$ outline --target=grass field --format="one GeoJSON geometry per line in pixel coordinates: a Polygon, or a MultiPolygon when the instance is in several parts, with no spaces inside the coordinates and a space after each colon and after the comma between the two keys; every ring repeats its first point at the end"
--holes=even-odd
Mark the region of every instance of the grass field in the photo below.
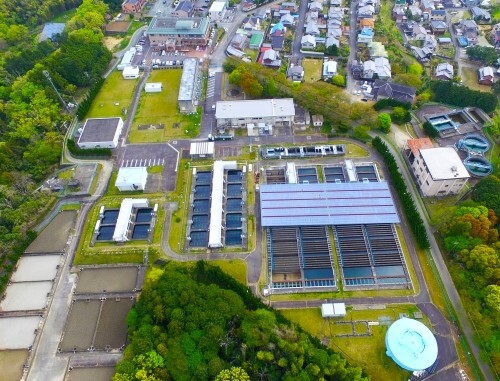
{"type": "Polygon", "coordinates": [[[138,80],[126,80],[122,78],[122,73],[119,71],[114,71],[107,78],[99,93],[94,100],[92,105],[86,117],[88,118],[111,117],[115,117],[122,116],[122,109],[125,108],[128,110],[131,104],[133,93],[138,80]]]}
{"type": "Polygon", "coordinates": [[[319,59],[307,59],[307,58],[303,60],[302,65],[304,69],[304,78],[305,82],[314,82],[320,80],[322,75],[322,66],[323,60],[319,59]]]}
{"type": "Polygon", "coordinates": [[[200,114],[188,115],[183,115],[178,112],[177,103],[182,70],[178,69],[173,70],[159,70],[151,72],[148,82],[159,82],[163,83],[163,91],[159,93],[148,93],[142,92],[137,111],[135,115],[129,135],[129,141],[132,143],[155,142],[160,142],[167,141],[173,138],[193,137],[197,135],[199,128],[200,118],[200,114]],[[164,124],[164,129],[151,129],[139,130],[139,125],[156,125],[159,124],[164,124]]]}
{"type": "Polygon", "coordinates": [[[461,70],[461,77],[465,86],[469,87],[470,89],[475,90],[486,92],[491,92],[491,88],[490,86],[482,85],[478,83],[478,78],[477,69],[468,67],[462,67],[461,70]]]}
{"type": "Polygon", "coordinates": [[[247,269],[245,260],[234,259],[229,260],[218,260],[210,262],[210,264],[218,266],[223,271],[234,278],[241,283],[247,285],[247,269]]]}
{"type": "MultiPolygon", "coordinates": [[[[363,337],[336,337],[332,335],[349,332],[346,326],[326,322],[322,317],[319,308],[293,309],[279,310],[285,317],[298,324],[304,329],[320,339],[328,339],[330,347],[334,350],[342,353],[350,360],[357,363],[365,369],[373,381],[384,381],[388,380],[401,381],[409,379],[409,372],[405,371],[398,366],[386,355],[385,340],[385,335],[387,331],[387,325],[371,326],[373,336],[363,337]]],[[[411,313],[417,310],[415,306],[409,305],[389,305],[385,310],[367,310],[359,311],[355,310],[349,311],[343,321],[360,320],[377,321],[382,318],[393,320],[399,317],[399,313],[411,313]]],[[[429,326],[428,320],[422,321],[429,326]]]]}
{"type": "Polygon", "coordinates": [[[55,17],[51,20],[50,19],[50,23],[65,23],[75,15],[77,10],[78,9],[74,8],[64,12],[55,17]]]}

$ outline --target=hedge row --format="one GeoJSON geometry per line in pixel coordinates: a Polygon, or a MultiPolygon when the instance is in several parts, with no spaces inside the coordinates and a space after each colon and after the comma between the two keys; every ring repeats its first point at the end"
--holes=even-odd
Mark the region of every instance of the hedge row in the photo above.
{"type": "Polygon", "coordinates": [[[497,106],[498,102],[498,97],[494,94],[470,89],[464,86],[460,86],[447,81],[431,81],[431,87],[433,94],[432,99],[435,101],[458,106],[465,107],[479,107],[487,113],[493,112],[497,106]]]}
{"type": "Polygon", "coordinates": [[[394,99],[380,99],[373,106],[376,111],[379,111],[385,108],[392,107],[392,108],[397,107],[402,107],[407,110],[411,110],[411,103],[405,102],[401,102],[394,99]]]}
{"type": "Polygon", "coordinates": [[[107,158],[111,157],[112,153],[111,149],[107,148],[82,149],[78,148],[74,140],[70,138],[67,142],[67,147],[71,154],[76,157],[94,157],[92,158],[98,157],[107,158]]]}
{"type": "Polygon", "coordinates": [[[386,144],[378,136],[372,140],[373,147],[381,154],[388,169],[400,201],[403,207],[407,220],[409,223],[418,244],[422,249],[426,249],[430,247],[429,242],[424,223],[415,205],[413,198],[408,190],[402,175],[399,171],[398,166],[394,157],[389,150],[386,144]]]}
{"type": "Polygon", "coordinates": [[[79,120],[82,120],[88,112],[91,106],[93,101],[99,92],[106,78],[101,77],[92,85],[84,100],[79,104],[76,114],[79,120]]]}

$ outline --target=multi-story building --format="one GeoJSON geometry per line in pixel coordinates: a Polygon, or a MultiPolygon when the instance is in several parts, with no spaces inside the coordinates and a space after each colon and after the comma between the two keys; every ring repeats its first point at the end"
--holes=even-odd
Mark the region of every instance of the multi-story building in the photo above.
{"type": "Polygon", "coordinates": [[[409,149],[407,155],[412,170],[423,195],[426,196],[444,196],[454,194],[458,194],[466,184],[470,176],[468,172],[454,148],[450,147],[440,147],[434,148],[429,138],[422,139],[412,139],[407,141],[407,146],[409,149]]]}
{"type": "Polygon", "coordinates": [[[168,51],[183,50],[189,50],[194,49],[198,46],[206,46],[208,42],[210,30],[209,25],[209,19],[205,17],[179,18],[173,17],[155,17],[151,22],[146,33],[149,39],[151,46],[156,47],[161,47],[168,51]]]}
{"type": "Polygon", "coordinates": [[[192,58],[184,59],[183,67],[183,71],[180,84],[178,99],[178,105],[180,113],[187,114],[196,112],[197,106],[196,92],[195,87],[197,78],[198,68],[198,61],[192,58]]]}

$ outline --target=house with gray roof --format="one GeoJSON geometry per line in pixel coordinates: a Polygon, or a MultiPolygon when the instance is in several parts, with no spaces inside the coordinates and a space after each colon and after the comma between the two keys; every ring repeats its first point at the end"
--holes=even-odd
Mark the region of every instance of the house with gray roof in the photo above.
{"type": "Polygon", "coordinates": [[[452,80],[454,75],[454,70],[452,65],[448,63],[441,63],[439,64],[438,64],[435,71],[435,75],[436,79],[443,80],[452,80]]]}
{"type": "Polygon", "coordinates": [[[483,85],[486,85],[491,86],[494,82],[495,81],[494,68],[488,66],[486,67],[482,67],[478,69],[478,82],[483,85]]]}
{"type": "Polygon", "coordinates": [[[294,23],[294,17],[289,13],[287,14],[283,14],[285,15],[281,16],[280,21],[284,26],[292,26],[294,23]]]}
{"type": "Polygon", "coordinates": [[[432,20],[430,23],[430,28],[433,34],[444,34],[448,29],[447,25],[444,21],[438,20],[432,20]]]}
{"type": "Polygon", "coordinates": [[[316,40],[315,36],[309,35],[303,35],[301,39],[301,47],[304,49],[312,49],[316,48],[316,40]]]}
{"type": "Polygon", "coordinates": [[[486,10],[475,6],[470,9],[470,10],[472,14],[472,17],[480,22],[485,23],[490,23],[492,19],[491,14],[486,10]]]}
{"type": "Polygon", "coordinates": [[[173,13],[174,16],[179,17],[187,18],[192,16],[194,12],[194,5],[191,1],[187,0],[183,0],[178,3],[173,13]]]}
{"type": "Polygon", "coordinates": [[[316,36],[320,35],[319,27],[318,26],[315,22],[311,21],[312,22],[307,23],[305,29],[305,34],[316,36]]]}

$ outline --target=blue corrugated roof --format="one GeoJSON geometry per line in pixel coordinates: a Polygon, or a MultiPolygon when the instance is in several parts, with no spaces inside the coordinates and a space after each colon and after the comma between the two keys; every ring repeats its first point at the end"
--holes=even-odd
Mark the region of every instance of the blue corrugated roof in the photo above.
{"type": "Polygon", "coordinates": [[[53,37],[58,34],[60,34],[64,31],[65,25],[65,23],[46,23],[40,36],[39,40],[42,41],[47,39],[51,39],[53,37]]]}
{"type": "Polygon", "coordinates": [[[260,189],[260,201],[261,221],[262,227],[281,226],[308,226],[354,224],[389,223],[396,223],[400,222],[387,182],[371,182],[369,183],[329,183],[307,184],[263,184],[260,189]]]}

